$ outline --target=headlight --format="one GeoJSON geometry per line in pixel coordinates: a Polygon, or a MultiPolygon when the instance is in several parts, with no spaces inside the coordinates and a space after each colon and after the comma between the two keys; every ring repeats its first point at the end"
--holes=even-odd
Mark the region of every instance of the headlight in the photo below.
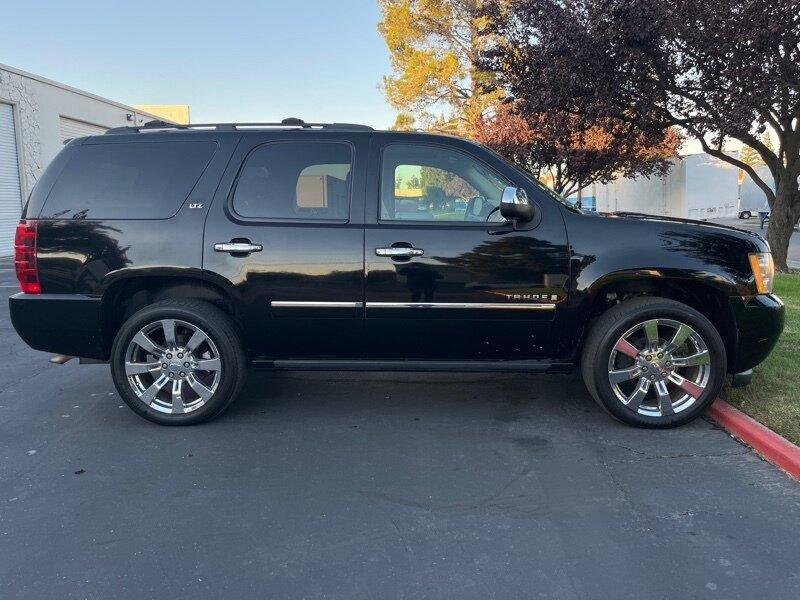
{"type": "Polygon", "coordinates": [[[758,294],[767,294],[772,293],[774,277],[774,262],[771,253],[755,253],[749,254],[749,261],[753,272],[756,288],[758,294]]]}

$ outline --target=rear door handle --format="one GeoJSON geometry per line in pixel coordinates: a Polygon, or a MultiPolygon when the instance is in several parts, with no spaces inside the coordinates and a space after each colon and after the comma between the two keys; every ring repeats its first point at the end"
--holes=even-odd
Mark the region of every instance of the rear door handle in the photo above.
{"type": "Polygon", "coordinates": [[[386,248],[375,248],[375,255],[380,256],[398,258],[404,258],[424,255],[424,251],[423,249],[404,247],[390,247],[386,248]]]}
{"type": "Polygon", "coordinates": [[[229,242],[225,243],[214,243],[214,252],[225,252],[235,254],[245,254],[262,251],[263,247],[259,244],[255,244],[248,242],[229,242]]]}

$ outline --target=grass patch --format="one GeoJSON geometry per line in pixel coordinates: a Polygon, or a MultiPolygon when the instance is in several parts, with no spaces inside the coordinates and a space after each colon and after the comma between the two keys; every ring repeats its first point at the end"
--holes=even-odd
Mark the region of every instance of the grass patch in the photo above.
{"type": "Polygon", "coordinates": [[[784,331],[773,351],[765,361],[755,368],[751,384],[747,387],[734,389],[726,386],[723,395],[727,401],[749,415],[794,443],[800,445],[800,366],[797,361],[800,357],[800,274],[781,274],[776,277],[774,291],[786,305],[786,322],[784,331]]]}

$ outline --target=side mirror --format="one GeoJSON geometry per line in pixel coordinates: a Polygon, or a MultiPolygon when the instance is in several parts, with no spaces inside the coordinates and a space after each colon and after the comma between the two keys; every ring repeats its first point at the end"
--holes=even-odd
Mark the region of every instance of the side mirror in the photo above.
{"type": "Polygon", "coordinates": [[[511,186],[509,186],[504,189],[501,200],[500,209],[501,215],[506,219],[515,222],[527,222],[532,220],[534,215],[534,206],[530,202],[524,189],[511,186]]]}

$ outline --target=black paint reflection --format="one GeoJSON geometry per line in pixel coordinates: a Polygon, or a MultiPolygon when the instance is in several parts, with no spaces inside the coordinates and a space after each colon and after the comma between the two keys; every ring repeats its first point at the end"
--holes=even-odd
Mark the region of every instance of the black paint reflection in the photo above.
{"type": "Polygon", "coordinates": [[[106,222],[72,219],[55,221],[40,221],[38,226],[39,262],[40,278],[45,289],[52,293],[77,293],[97,289],[110,272],[123,269],[132,263],[128,255],[130,244],[122,242],[122,230],[106,222]]]}
{"type": "Polygon", "coordinates": [[[749,274],[748,252],[752,252],[752,244],[725,234],[712,231],[698,231],[672,229],[659,234],[660,246],[666,251],[672,253],[679,253],[683,256],[691,259],[709,269],[718,270],[725,274],[729,280],[736,281],[743,277],[748,278],[749,274]]]}
{"type": "Polygon", "coordinates": [[[546,276],[556,274],[563,275],[564,247],[558,247],[547,241],[527,236],[505,236],[484,242],[471,249],[452,257],[437,255],[436,260],[445,265],[456,267],[469,273],[474,282],[498,282],[534,284],[552,284],[546,280],[546,276]]]}
{"type": "Polygon", "coordinates": [[[443,279],[444,275],[429,265],[411,264],[410,265],[397,268],[398,275],[406,278],[406,285],[411,294],[411,302],[430,302],[434,300],[434,293],[436,289],[437,281],[443,279]]]}

